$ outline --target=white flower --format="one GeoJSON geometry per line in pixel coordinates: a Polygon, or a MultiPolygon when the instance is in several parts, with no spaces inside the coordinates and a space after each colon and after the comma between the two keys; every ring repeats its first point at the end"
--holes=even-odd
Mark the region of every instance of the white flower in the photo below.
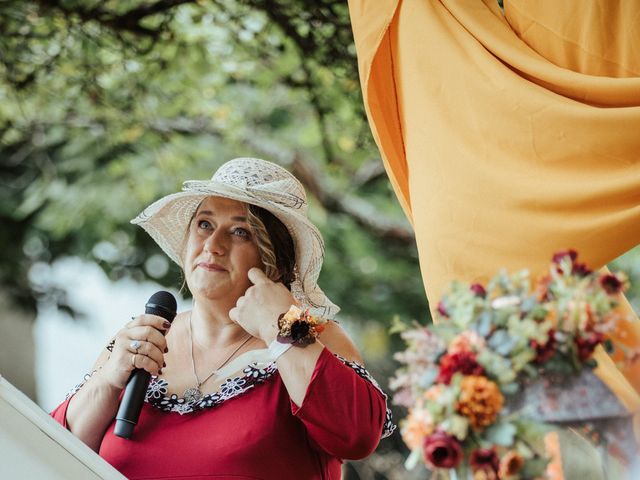
{"type": "Polygon", "coordinates": [[[175,411],[181,415],[182,415],[193,412],[194,411],[193,406],[192,404],[186,403],[182,403],[175,405],[175,411]]]}
{"type": "Polygon", "coordinates": [[[492,308],[497,309],[501,309],[519,305],[521,301],[520,297],[514,295],[510,296],[504,296],[494,299],[491,303],[492,308]]]}
{"type": "Polygon", "coordinates": [[[166,395],[168,391],[167,387],[168,383],[162,379],[158,379],[157,377],[153,377],[149,384],[146,394],[146,399],[152,398],[159,399],[166,395]]]}
{"type": "Polygon", "coordinates": [[[220,390],[221,397],[227,399],[232,397],[242,392],[243,392],[246,381],[242,378],[237,377],[235,378],[231,378],[222,384],[220,390]]]}

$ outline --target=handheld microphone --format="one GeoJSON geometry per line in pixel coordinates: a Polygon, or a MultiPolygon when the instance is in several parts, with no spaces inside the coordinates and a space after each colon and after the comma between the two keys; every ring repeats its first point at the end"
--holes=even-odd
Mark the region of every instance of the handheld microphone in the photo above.
{"type": "MultiPolygon", "coordinates": [[[[145,397],[151,375],[150,373],[143,369],[134,369],[127,383],[119,409],[116,416],[116,422],[114,433],[121,438],[130,439],[139,417],[145,397]]],[[[164,291],[158,291],[150,297],[145,306],[145,313],[159,316],[170,322],[172,322],[176,315],[177,303],[175,298],[171,293],[164,291]]]]}

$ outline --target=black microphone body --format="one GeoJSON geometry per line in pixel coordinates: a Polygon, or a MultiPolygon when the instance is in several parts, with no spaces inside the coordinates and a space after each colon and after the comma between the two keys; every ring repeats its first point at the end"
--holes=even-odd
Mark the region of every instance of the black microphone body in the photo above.
{"type": "MultiPolygon", "coordinates": [[[[130,439],[140,414],[150,379],[151,374],[145,370],[141,369],[135,369],[132,373],[125,388],[124,394],[118,411],[116,417],[116,422],[114,433],[121,438],[130,439]]],[[[166,319],[167,321],[172,322],[176,315],[177,303],[175,298],[171,293],[164,291],[159,291],[150,297],[145,307],[145,313],[159,316],[166,319]]]]}

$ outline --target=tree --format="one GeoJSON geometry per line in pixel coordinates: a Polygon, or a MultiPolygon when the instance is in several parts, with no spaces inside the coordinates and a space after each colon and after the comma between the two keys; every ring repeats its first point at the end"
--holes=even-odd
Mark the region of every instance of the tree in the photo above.
{"type": "MultiPolygon", "coordinates": [[[[37,293],[52,293],[43,285],[30,285],[27,274],[34,261],[50,261],[71,253],[96,258],[111,275],[159,276],[143,267],[154,248],[145,236],[125,223],[154,198],[179,187],[179,179],[208,176],[219,163],[238,154],[265,156],[288,166],[304,180],[317,203],[313,213],[320,224],[337,226],[347,238],[338,238],[324,228],[330,242],[330,251],[343,252],[351,268],[365,258],[384,258],[373,253],[382,247],[380,238],[390,242],[394,261],[406,258],[406,269],[416,262],[412,233],[404,222],[384,176],[363,112],[347,9],[343,2],[325,1],[308,10],[304,2],[266,1],[193,2],[181,0],[162,0],[154,2],[83,2],[43,0],[1,4],[0,43],[4,81],[0,86],[3,102],[0,118],[2,171],[5,182],[1,214],[4,225],[2,282],[23,305],[33,308],[37,293]]],[[[338,275],[348,285],[364,283],[352,268],[338,275]]],[[[420,310],[425,306],[418,287],[411,292],[420,310]]],[[[175,268],[160,277],[160,281],[175,282],[175,268]]],[[[419,272],[415,267],[410,273],[419,286],[419,272]]],[[[324,276],[332,277],[333,270],[328,266],[324,276]]],[[[365,261],[365,271],[375,264],[365,261]]]]}
{"type": "MultiPolygon", "coordinates": [[[[168,262],[145,232],[127,222],[159,196],[178,190],[183,179],[208,178],[222,162],[237,156],[259,156],[287,166],[305,183],[310,197],[312,220],[320,226],[328,248],[320,282],[329,297],[343,308],[341,317],[362,334],[361,343],[373,369],[386,376],[392,368],[387,328],[395,314],[407,320],[429,317],[412,232],[404,218],[386,177],[364,115],[347,7],[344,1],[228,0],[129,0],[103,2],[79,0],[0,1],[0,167],[2,175],[0,253],[0,284],[21,306],[34,312],[37,300],[53,301],[73,315],[62,290],[53,287],[46,276],[38,275],[38,266],[71,254],[95,261],[112,277],[152,278],[166,285],[177,286],[182,282],[178,268],[168,262]]],[[[371,464],[355,465],[363,479],[382,469],[371,464]]]]}

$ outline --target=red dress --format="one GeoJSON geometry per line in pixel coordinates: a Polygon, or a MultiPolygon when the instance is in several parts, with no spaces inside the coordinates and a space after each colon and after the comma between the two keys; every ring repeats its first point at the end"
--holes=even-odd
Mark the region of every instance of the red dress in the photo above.
{"type": "MultiPolygon", "coordinates": [[[[262,369],[250,365],[239,375],[224,382],[218,392],[207,395],[196,404],[189,405],[175,395],[167,397],[167,384],[162,380],[152,379],[132,440],[126,440],[113,435],[115,419],[109,427],[101,444],[99,454],[129,479],[183,479],[284,480],[341,479],[341,459],[358,459],[368,456],[376,448],[384,429],[387,434],[393,430],[386,405],[386,397],[365,370],[356,364],[337,358],[325,348],[317,362],[301,407],[296,406],[290,399],[274,363],[262,369]]],[[[67,399],[51,413],[53,417],[66,428],[67,399]]]]}

